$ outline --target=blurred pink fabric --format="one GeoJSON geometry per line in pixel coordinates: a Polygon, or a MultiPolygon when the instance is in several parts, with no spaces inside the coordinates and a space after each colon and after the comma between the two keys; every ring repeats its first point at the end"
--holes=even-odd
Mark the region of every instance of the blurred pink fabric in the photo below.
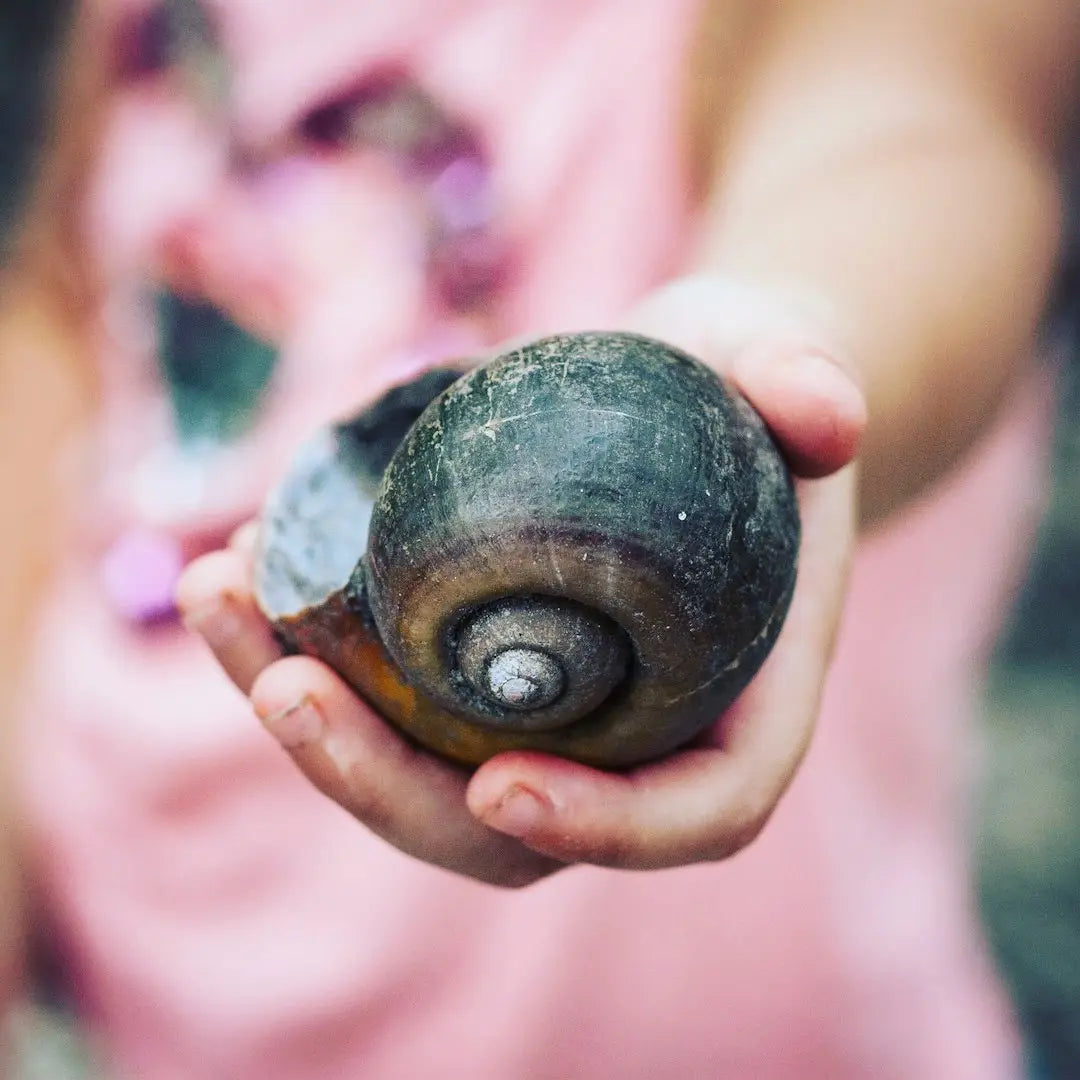
{"type": "MultiPolygon", "coordinates": [[[[94,204],[94,236],[115,291],[103,346],[106,398],[84,545],[72,552],[42,628],[40,661],[26,706],[26,800],[49,917],[92,1025],[122,1080],[409,1080],[429,1076],[467,1079],[718,1077],[724,1080],[1014,1080],[1021,1073],[1012,1016],[987,961],[969,885],[967,810],[978,745],[971,730],[974,681],[1036,515],[1042,473],[1044,393],[1019,396],[976,457],[900,522],[863,544],[818,735],[805,766],[763,837],[729,863],[635,876],[579,867],[520,893],[470,883],[398,855],[309,788],[198,644],[179,629],[140,634],[120,622],[106,604],[97,568],[110,539],[130,524],[191,530],[243,518],[285,462],[288,451],[346,402],[360,404],[425,360],[484,343],[467,323],[425,328],[412,212],[401,186],[371,159],[292,157],[239,184],[225,178],[222,152],[192,109],[158,90],[134,90],[121,96],[94,204]],[[127,301],[146,266],[178,228],[201,278],[287,342],[264,422],[211,476],[193,479],[192,503],[176,494],[183,469],[161,463],[162,393],[147,362],[147,331],[127,301]],[[161,499],[162,476],[178,478],[170,499],[161,499]]],[[[253,140],[272,140],[306,105],[373,63],[403,61],[445,103],[489,134],[505,233],[521,246],[521,273],[499,335],[605,326],[678,268],[690,236],[678,123],[682,64],[698,5],[693,0],[345,3],[345,0],[233,0],[224,8],[242,121],[253,140]]]]}

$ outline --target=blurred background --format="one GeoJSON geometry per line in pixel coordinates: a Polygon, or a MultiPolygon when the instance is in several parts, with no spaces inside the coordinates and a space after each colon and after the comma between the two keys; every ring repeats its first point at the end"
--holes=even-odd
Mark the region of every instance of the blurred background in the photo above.
{"type": "MultiPolygon", "coordinates": [[[[1051,494],[1027,581],[996,652],[984,702],[986,746],[985,773],[978,810],[976,859],[984,919],[992,945],[1010,984],[1043,1074],[1048,1078],[1080,1078],[1080,619],[1080,357],[1074,347],[1063,371],[1051,494]]],[[[48,36],[41,31],[55,15],[56,3],[5,3],[0,14],[0,224],[5,232],[22,178],[20,147],[33,140],[40,127],[38,82],[45,65],[39,45],[48,36]]],[[[21,1045],[14,1075],[19,1080],[69,1080],[96,1074],[76,1034],[55,1016],[34,1013],[23,1017],[21,1045]]]]}
{"type": "Polygon", "coordinates": [[[979,820],[977,857],[984,917],[994,949],[1008,978],[1047,1077],[1080,1077],[1080,619],[1080,364],[1074,342],[1063,378],[1050,501],[1027,581],[997,651],[984,704],[987,753],[979,820]]]}

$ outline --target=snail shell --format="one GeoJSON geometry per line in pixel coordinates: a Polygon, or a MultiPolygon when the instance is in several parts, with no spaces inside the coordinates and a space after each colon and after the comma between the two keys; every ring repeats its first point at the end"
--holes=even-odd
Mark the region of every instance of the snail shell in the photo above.
{"type": "Polygon", "coordinates": [[[289,645],[327,660],[382,714],[427,748],[467,765],[508,749],[537,749],[603,767],[624,768],[669,753],[710,725],[748,683],[778,636],[794,587],[799,523],[790,477],[759,416],[709,369],[677,349],[625,333],[553,336],[512,351],[461,377],[443,370],[393,392],[354,421],[326,432],[308,447],[266,505],[256,574],[257,597],[289,645]]]}

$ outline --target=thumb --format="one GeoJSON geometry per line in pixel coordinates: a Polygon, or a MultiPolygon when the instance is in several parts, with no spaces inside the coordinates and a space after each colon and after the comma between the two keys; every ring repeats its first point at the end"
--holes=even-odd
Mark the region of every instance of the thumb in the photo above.
{"type": "Polygon", "coordinates": [[[626,328],[667,342],[693,354],[735,386],[759,412],[784,452],[795,474],[814,479],[835,472],[855,459],[867,421],[867,405],[853,368],[821,325],[780,294],[723,277],[703,275],[681,279],[650,295],[629,317],[626,328]]]}

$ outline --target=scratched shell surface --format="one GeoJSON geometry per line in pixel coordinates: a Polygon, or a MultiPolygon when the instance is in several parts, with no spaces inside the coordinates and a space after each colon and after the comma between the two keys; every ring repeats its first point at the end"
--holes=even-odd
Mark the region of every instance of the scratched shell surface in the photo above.
{"type": "Polygon", "coordinates": [[[626,682],[597,712],[560,732],[532,732],[525,742],[511,733],[493,733],[492,752],[529,745],[594,763],[625,765],[660,755],[693,737],[734,699],[757,670],[778,635],[794,586],[799,524],[790,476],[758,415],[703,365],[669,346],[629,334],[582,334],[550,337],[509,353],[461,378],[427,407],[388,465],[373,513],[367,558],[354,577],[354,589],[364,588],[386,649],[413,685],[451,712],[463,711],[447,666],[452,663],[455,627],[477,607],[513,595],[558,595],[597,609],[620,626],[632,641],[633,660],[626,682]]]}

